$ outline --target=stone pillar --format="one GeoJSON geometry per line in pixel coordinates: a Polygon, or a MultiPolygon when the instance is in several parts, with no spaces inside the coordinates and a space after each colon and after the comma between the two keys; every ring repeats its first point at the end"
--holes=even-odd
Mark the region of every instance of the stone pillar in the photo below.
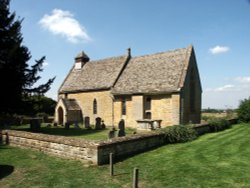
{"type": "Polygon", "coordinates": [[[172,94],[171,98],[173,99],[171,99],[172,103],[172,124],[175,125],[179,125],[180,123],[180,108],[181,110],[180,101],[181,103],[180,98],[180,94],[172,94]]]}

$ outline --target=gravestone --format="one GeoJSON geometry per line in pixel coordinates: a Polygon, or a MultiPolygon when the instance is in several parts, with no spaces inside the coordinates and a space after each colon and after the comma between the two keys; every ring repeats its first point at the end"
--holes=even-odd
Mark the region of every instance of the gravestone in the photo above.
{"type": "Polygon", "coordinates": [[[126,136],[125,135],[125,121],[122,119],[121,119],[118,125],[119,130],[118,131],[118,137],[126,136]]]}
{"type": "Polygon", "coordinates": [[[70,124],[71,123],[67,122],[65,124],[65,129],[68,130],[70,128],[70,124]]]}
{"type": "Polygon", "coordinates": [[[76,129],[80,129],[80,128],[77,121],[74,123],[74,128],[76,129]]]}
{"type": "Polygon", "coordinates": [[[90,129],[90,119],[87,115],[84,119],[84,124],[86,129],[90,129]]]}
{"type": "Polygon", "coordinates": [[[95,129],[97,130],[101,129],[101,118],[99,117],[96,118],[95,129]]]}
{"type": "Polygon", "coordinates": [[[105,129],[106,128],[106,124],[105,126],[103,119],[101,122],[102,122],[101,125],[101,129],[105,129]]]}
{"type": "Polygon", "coordinates": [[[114,127],[108,132],[108,139],[111,139],[115,137],[115,131],[116,131],[114,127]]]}
{"type": "Polygon", "coordinates": [[[153,129],[157,129],[160,128],[159,125],[160,124],[156,121],[153,122],[153,127],[152,125],[153,129]]]}
{"type": "Polygon", "coordinates": [[[40,130],[41,124],[39,119],[37,118],[32,118],[30,121],[30,127],[31,131],[38,132],[40,130]]]}

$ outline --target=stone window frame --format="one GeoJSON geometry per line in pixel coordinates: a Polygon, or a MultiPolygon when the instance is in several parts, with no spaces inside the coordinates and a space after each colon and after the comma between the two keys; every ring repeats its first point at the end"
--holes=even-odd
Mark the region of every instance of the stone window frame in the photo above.
{"type": "Polygon", "coordinates": [[[143,104],[144,108],[144,115],[143,115],[145,119],[151,119],[152,117],[152,111],[151,113],[152,107],[152,96],[144,96],[144,106],[143,104]]]}
{"type": "Polygon", "coordinates": [[[152,98],[149,96],[147,96],[145,102],[146,102],[145,106],[147,107],[147,110],[151,110],[152,106],[152,98]]]}
{"type": "Polygon", "coordinates": [[[97,100],[95,98],[93,101],[93,114],[97,114],[97,100]]]}
{"type": "Polygon", "coordinates": [[[127,111],[126,106],[126,100],[127,102],[126,97],[122,97],[121,100],[121,113],[122,115],[126,115],[127,111]]]}

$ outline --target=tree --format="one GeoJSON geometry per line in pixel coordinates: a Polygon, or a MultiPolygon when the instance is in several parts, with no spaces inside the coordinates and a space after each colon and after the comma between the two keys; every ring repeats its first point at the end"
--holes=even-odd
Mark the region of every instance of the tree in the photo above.
{"type": "Polygon", "coordinates": [[[243,122],[250,122],[250,97],[247,99],[245,99],[241,101],[239,107],[237,111],[239,120],[243,122]]]}
{"type": "Polygon", "coordinates": [[[42,114],[53,115],[56,105],[57,102],[54,100],[45,96],[39,96],[35,95],[33,96],[28,96],[24,98],[24,104],[22,108],[22,115],[34,116],[35,115],[42,114]]]}
{"type": "Polygon", "coordinates": [[[27,95],[36,94],[42,95],[48,91],[55,78],[49,79],[46,83],[34,88],[33,85],[41,78],[37,74],[42,71],[42,64],[46,58],[44,56],[33,65],[34,66],[29,67],[28,62],[31,57],[30,53],[27,47],[22,44],[23,40],[21,29],[21,24],[23,20],[19,18],[15,19],[16,16],[15,13],[10,13],[9,6],[11,0],[0,0],[0,47],[1,45],[0,54],[0,85],[1,89],[0,96],[0,113],[12,113],[17,112],[21,105],[23,94],[27,95]]]}

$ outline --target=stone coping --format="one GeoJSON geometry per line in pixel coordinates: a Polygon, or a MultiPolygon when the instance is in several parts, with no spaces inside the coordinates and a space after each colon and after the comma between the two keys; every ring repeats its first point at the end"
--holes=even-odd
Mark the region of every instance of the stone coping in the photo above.
{"type": "Polygon", "coordinates": [[[123,137],[119,137],[115,138],[105,141],[100,141],[98,145],[99,146],[109,145],[113,144],[117,144],[125,142],[132,142],[136,140],[142,140],[146,138],[157,137],[161,135],[163,136],[165,134],[161,133],[151,132],[153,133],[141,133],[127,136],[123,137]]]}
{"type": "Polygon", "coordinates": [[[52,142],[62,144],[79,147],[88,145],[87,146],[87,147],[92,148],[97,148],[98,144],[98,141],[88,140],[76,138],[68,137],[65,136],[51,135],[40,133],[35,133],[23,131],[9,130],[4,130],[3,129],[2,134],[8,134],[8,136],[13,136],[25,138],[38,140],[41,141],[52,142]]]}

